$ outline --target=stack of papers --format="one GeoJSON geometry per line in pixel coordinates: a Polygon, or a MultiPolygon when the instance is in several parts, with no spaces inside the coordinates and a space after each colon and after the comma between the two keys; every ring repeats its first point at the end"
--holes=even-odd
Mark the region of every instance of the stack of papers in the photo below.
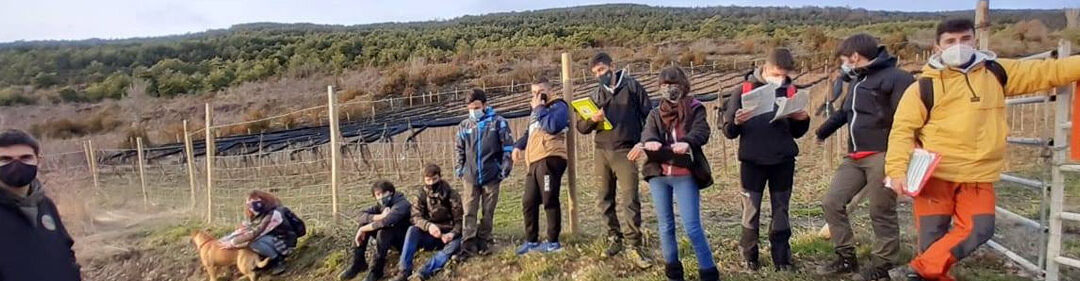
{"type": "Polygon", "coordinates": [[[742,105],[742,109],[752,112],[751,118],[766,114],[773,113],[773,117],[770,122],[774,122],[786,117],[791,114],[805,109],[809,102],[809,95],[806,91],[800,90],[790,97],[777,97],[775,92],[779,89],[779,85],[769,83],[756,88],[748,92],[742,94],[741,99],[742,105]]]}
{"type": "Polygon", "coordinates": [[[913,197],[917,196],[921,191],[932,174],[941,159],[941,155],[921,148],[916,148],[912,153],[910,160],[906,178],[907,186],[904,192],[913,197]]]}

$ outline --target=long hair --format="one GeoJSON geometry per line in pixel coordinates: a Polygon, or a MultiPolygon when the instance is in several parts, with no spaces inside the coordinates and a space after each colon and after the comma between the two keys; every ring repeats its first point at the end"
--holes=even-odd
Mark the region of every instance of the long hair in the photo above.
{"type": "Polygon", "coordinates": [[[680,67],[675,66],[671,66],[664,69],[660,72],[659,76],[660,84],[675,84],[679,86],[688,97],[691,93],[690,92],[691,86],[686,74],[680,67]]]}
{"type": "Polygon", "coordinates": [[[247,218],[249,219],[253,218],[256,214],[252,213],[250,209],[246,205],[248,201],[252,201],[257,199],[262,202],[266,207],[271,209],[276,208],[280,206],[280,201],[277,197],[270,193],[258,190],[254,190],[249,193],[245,206],[244,211],[247,218]]]}

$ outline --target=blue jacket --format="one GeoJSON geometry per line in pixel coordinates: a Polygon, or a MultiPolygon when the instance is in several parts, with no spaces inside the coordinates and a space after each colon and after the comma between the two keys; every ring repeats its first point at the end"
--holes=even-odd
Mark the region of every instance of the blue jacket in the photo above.
{"type": "Polygon", "coordinates": [[[455,171],[456,176],[464,180],[471,185],[479,186],[498,183],[509,175],[512,167],[511,154],[514,142],[508,122],[502,117],[497,115],[494,109],[490,107],[484,109],[484,115],[477,120],[468,117],[460,123],[457,135],[455,149],[456,154],[455,171]]]}
{"type": "Polygon", "coordinates": [[[40,184],[36,181],[32,184],[30,195],[26,197],[20,197],[0,189],[0,281],[35,281],[39,280],[60,281],[74,281],[81,280],[80,271],[72,247],[74,242],[64,226],[54,203],[45,196],[40,184]]]}
{"type": "Polygon", "coordinates": [[[557,134],[565,131],[569,125],[568,104],[560,98],[543,105],[533,108],[530,120],[529,128],[518,141],[514,144],[515,148],[523,150],[526,149],[529,136],[534,128],[540,129],[549,134],[557,134]]]}

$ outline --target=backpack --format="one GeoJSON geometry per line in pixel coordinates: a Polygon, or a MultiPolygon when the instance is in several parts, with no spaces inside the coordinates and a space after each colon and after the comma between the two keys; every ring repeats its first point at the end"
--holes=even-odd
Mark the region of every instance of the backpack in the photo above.
{"type": "MultiPolygon", "coordinates": [[[[933,107],[934,99],[933,82],[932,78],[922,77],[918,79],[920,95],[923,104],[926,109],[927,115],[924,121],[924,125],[930,121],[930,113],[933,107]]],[[[1001,64],[992,60],[984,62],[984,67],[993,74],[1003,88],[1005,87],[1008,81],[1008,76],[1001,64]]]]}
{"type": "Polygon", "coordinates": [[[286,221],[288,221],[294,232],[297,238],[305,236],[307,234],[305,222],[292,212],[289,208],[285,207],[281,207],[281,211],[284,215],[286,221]]]}

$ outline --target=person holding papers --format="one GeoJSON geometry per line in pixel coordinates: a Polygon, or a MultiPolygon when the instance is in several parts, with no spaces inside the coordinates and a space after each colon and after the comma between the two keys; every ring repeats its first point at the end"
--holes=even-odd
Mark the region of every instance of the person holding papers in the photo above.
{"type": "Polygon", "coordinates": [[[890,272],[893,276],[914,280],[954,280],[948,272],[955,263],[968,256],[993,236],[995,216],[995,194],[993,183],[999,180],[1008,133],[1005,102],[1006,96],[1036,92],[1071,83],[1080,79],[1080,56],[1045,60],[1023,60],[999,59],[990,51],[976,51],[974,23],[968,19],[951,19],[939,24],[936,32],[935,55],[930,57],[916,83],[907,88],[900,101],[889,137],[885,171],[891,185],[899,195],[917,193],[914,199],[914,212],[920,253],[906,266],[890,272]],[[907,181],[912,154],[920,143],[925,150],[941,155],[940,161],[926,183],[907,181]],[[916,186],[916,190],[909,189],[908,185],[916,186]]]}
{"type": "Polygon", "coordinates": [[[822,201],[825,217],[837,257],[835,261],[818,268],[818,274],[845,274],[859,271],[854,238],[847,208],[858,193],[864,192],[870,201],[869,212],[875,236],[875,243],[872,253],[871,266],[860,272],[861,280],[888,280],[888,270],[899,264],[899,232],[896,208],[896,194],[884,186],[885,153],[894,112],[902,94],[914,80],[912,75],[896,67],[897,60],[871,35],[863,33],[850,36],[840,44],[836,54],[843,62],[844,75],[851,77],[851,87],[839,110],[830,116],[816,132],[817,140],[823,141],[846,124],[849,131],[849,153],[837,170],[830,187],[822,201]]]}
{"type": "Polygon", "coordinates": [[[743,192],[743,229],[740,247],[747,267],[752,270],[760,269],[758,246],[760,207],[765,187],[768,183],[772,210],[772,222],[769,235],[773,263],[777,270],[793,270],[789,240],[791,236],[788,209],[792,189],[795,166],[795,158],[799,152],[795,139],[804,135],[809,127],[810,117],[803,109],[775,121],[775,99],[793,96],[797,90],[788,75],[795,66],[794,59],[788,49],[778,48],[769,52],[764,65],[747,74],[742,88],[730,95],[724,108],[724,123],[721,130],[728,139],[739,138],[738,157],[741,163],[740,174],[743,192]]]}
{"type": "Polygon", "coordinates": [[[637,267],[646,268],[651,266],[651,261],[642,247],[641,219],[641,204],[639,196],[639,178],[637,164],[626,157],[631,148],[640,141],[641,132],[645,124],[646,117],[653,106],[644,87],[624,70],[616,70],[615,65],[609,55],[601,52],[596,54],[589,62],[590,69],[599,81],[598,89],[590,97],[600,111],[590,116],[581,115],[583,119],[577,120],[576,129],[583,134],[595,133],[595,173],[599,175],[600,187],[598,207],[606,219],[608,231],[609,246],[603,253],[604,257],[611,257],[623,253],[623,242],[624,234],[631,247],[630,251],[625,252],[628,259],[637,267]],[[616,207],[616,181],[622,190],[618,197],[618,207],[616,207]],[[612,129],[605,129],[605,120],[612,125],[612,129]]]}
{"type": "Polygon", "coordinates": [[[701,147],[709,141],[710,131],[705,106],[699,101],[689,95],[690,84],[684,72],[678,66],[663,69],[659,78],[663,98],[659,106],[650,112],[639,144],[626,156],[634,162],[643,156],[648,158],[641,172],[649,184],[657,216],[661,248],[663,255],[667,280],[684,280],[683,267],[678,255],[678,241],[675,236],[675,217],[673,206],[676,200],[685,231],[697,257],[700,278],[704,281],[719,280],[719,274],[700,219],[700,191],[713,183],[711,172],[701,147]]]}

